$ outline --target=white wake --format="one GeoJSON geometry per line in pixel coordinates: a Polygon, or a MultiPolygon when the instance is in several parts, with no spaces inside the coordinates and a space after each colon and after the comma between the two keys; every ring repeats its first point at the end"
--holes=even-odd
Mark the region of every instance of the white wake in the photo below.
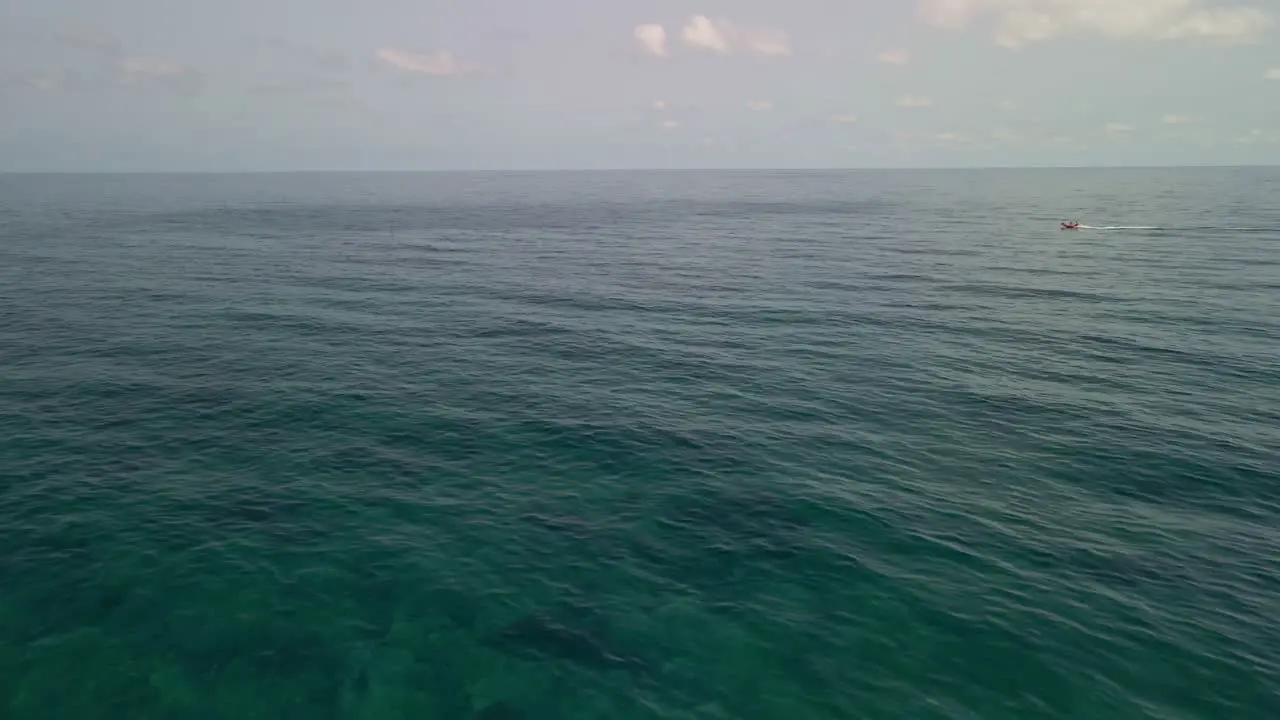
{"type": "Polygon", "coordinates": [[[1079,229],[1098,230],[1161,230],[1165,228],[1157,226],[1095,226],[1082,224],[1078,226],[1079,229]]]}

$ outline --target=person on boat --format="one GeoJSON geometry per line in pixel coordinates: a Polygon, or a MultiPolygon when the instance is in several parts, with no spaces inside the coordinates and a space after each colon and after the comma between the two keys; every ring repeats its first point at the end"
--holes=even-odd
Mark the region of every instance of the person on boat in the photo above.
{"type": "Polygon", "coordinates": [[[1079,228],[1079,221],[1063,221],[1061,224],[1063,230],[1073,230],[1079,228]]]}

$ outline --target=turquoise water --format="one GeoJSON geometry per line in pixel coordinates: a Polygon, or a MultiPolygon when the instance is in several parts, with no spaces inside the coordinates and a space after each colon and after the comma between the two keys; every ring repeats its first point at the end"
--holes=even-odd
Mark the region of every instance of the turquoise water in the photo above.
{"type": "Polygon", "coordinates": [[[163,176],[0,176],[0,716],[7,718],[486,718],[1268,719],[1280,718],[1280,170],[1208,170],[163,176]],[[1159,229],[1059,231],[1059,219],[1159,229]]]}

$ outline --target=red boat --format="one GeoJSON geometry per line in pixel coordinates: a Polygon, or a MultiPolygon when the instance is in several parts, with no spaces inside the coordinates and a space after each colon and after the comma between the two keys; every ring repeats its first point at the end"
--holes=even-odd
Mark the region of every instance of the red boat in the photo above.
{"type": "Polygon", "coordinates": [[[1060,227],[1064,230],[1075,230],[1079,229],[1079,222],[1062,222],[1060,227]]]}

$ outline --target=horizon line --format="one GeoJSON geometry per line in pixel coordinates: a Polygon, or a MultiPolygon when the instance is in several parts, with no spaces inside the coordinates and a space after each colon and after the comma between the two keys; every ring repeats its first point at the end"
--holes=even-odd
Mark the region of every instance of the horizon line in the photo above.
{"type": "Polygon", "coordinates": [[[600,173],[765,172],[884,172],[1024,170],[1070,170],[1235,169],[1280,168],[1280,164],[1265,163],[1249,164],[1230,163],[1224,164],[1114,165],[986,165],[964,166],[873,166],[855,167],[787,166],[771,167],[666,167],[534,168],[502,168],[384,169],[330,168],[296,169],[234,169],[220,170],[206,169],[172,170],[147,169],[127,170],[90,169],[74,170],[0,170],[0,176],[19,175],[273,175],[296,174],[501,174],[600,173]]]}

